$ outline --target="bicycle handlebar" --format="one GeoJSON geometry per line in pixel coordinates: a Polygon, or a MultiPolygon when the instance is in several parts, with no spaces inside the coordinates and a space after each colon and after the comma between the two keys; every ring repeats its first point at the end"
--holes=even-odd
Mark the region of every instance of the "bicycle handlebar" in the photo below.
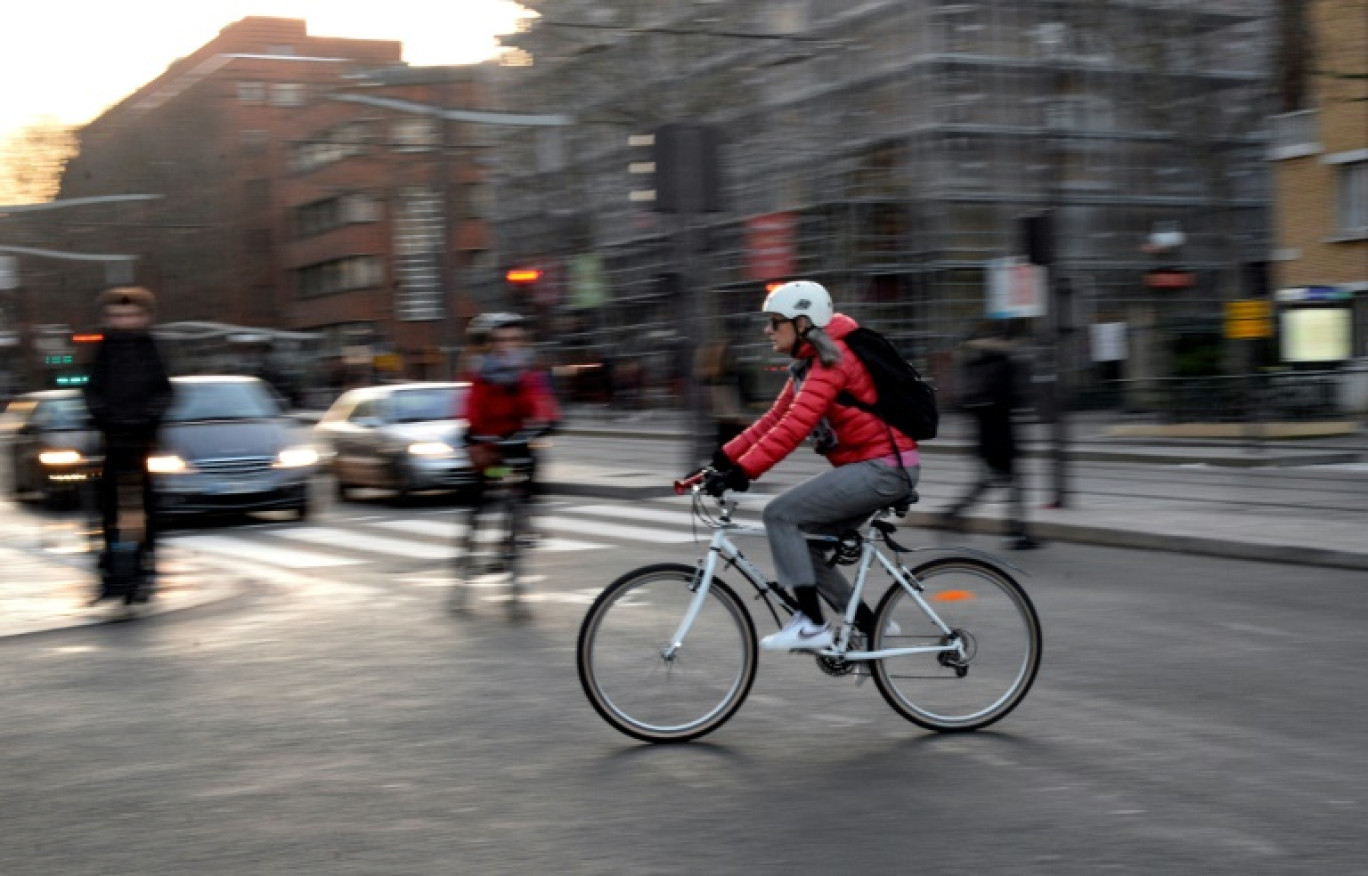
{"type": "Polygon", "coordinates": [[[706,478],[711,471],[709,468],[705,468],[686,478],[675,480],[673,486],[676,495],[683,495],[697,488],[706,478]]]}

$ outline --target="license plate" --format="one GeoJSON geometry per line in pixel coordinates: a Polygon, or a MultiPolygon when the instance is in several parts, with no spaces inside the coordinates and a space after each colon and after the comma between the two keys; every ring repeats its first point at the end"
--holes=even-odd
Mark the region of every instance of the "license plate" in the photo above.
{"type": "Polygon", "coordinates": [[[237,494],[261,492],[269,489],[269,484],[265,481],[258,479],[248,479],[244,480],[223,482],[215,484],[211,487],[210,492],[216,494],[237,494]]]}

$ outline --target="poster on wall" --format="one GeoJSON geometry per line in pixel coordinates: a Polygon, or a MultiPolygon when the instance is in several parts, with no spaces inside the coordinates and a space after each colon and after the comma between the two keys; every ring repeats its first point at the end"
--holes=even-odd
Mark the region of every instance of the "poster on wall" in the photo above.
{"type": "Polygon", "coordinates": [[[990,260],[987,264],[988,286],[986,314],[990,319],[1003,319],[1040,317],[1046,314],[1047,269],[1030,263],[1023,257],[1006,257],[990,260]]]}

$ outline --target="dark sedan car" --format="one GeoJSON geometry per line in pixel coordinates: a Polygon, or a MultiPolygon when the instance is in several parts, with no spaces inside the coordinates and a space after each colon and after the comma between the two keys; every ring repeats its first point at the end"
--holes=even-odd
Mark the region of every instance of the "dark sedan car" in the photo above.
{"type": "Polygon", "coordinates": [[[54,505],[60,500],[74,500],[80,488],[98,469],[101,461],[99,436],[93,429],[82,395],[76,389],[60,389],[23,394],[12,400],[0,420],[0,433],[4,434],[10,466],[9,492],[13,498],[33,497],[54,505]]]}
{"type": "Polygon", "coordinates": [[[286,413],[277,395],[260,379],[243,376],[189,376],[172,378],[176,396],[159,433],[158,450],[147,462],[158,487],[160,509],[167,514],[290,510],[303,520],[309,513],[308,485],[318,460],[307,428],[286,413]]]}

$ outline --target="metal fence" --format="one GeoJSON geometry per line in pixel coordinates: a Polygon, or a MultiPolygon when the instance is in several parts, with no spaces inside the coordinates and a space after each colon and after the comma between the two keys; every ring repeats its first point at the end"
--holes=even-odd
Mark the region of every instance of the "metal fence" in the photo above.
{"type": "Polygon", "coordinates": [[[1343,374],[1335,371],[1287,371],[1228,376],[1186,377],[1110,381],[1077,396],[1077,407],[1088,409],[1112,408],[1133,412],[1150,413],[1169,423],[1214,422],[1297,422],[1341,419],[1352,414],[1341,405],[1343,374]]]}

